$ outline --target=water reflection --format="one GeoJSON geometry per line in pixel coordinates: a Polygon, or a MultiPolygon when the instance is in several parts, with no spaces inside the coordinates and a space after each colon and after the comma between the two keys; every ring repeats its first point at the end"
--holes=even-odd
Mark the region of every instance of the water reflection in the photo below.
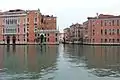
{"type": "Polygon", "coordinates": [[[78,45],[70,45],[72,44],[63,45],[59,44],[61,45],[8,45],[1,45],[0,48],[0,80],[4,79],[7,80],[11,79],[12,80],[25,79],[29,79],[52,80],[77,80],[81,79],[86,80],[99,80],[98,78],[100,78],[100,80],[113,80],[117,77],[118,79],[119,80],[120,74],[120,46],[98,46],[78,45]]]}
{"type": "Polygon", "coordinates": [[[90,46],[74,45],[75,46],[71,45],[68,45],[64,46],[64,48],[65,51],[64,52],[68,54],[65,54],[65,57],[68,57],[68,61],[74,63],[76,63],[76,66],[79,67],[83,67],[89,70],[89,72],[97,76],[102,77],[107,76],[112,77],[110,76],[115,77],[120,77],[120,46],[90,46]]]}
{"type": "Polygon", "coordinates": [[[43,45],[42,46],[38,45],[34,46],[36,45],[2,45],[4,46],[0,46],[0,69],[8,69],[5,72],[10,75],[20,74],[23,73],[28,75],[26,76],[32,76],[29,74],[39,74],[39,75],[35,77],[35,75],[33,78],[41,77],[42,76],[38,73],[42,72],[40,71],[44,72],[49,68],[50,68],[49,70],[54,69],[52,68],[56,68],[56,60],[58,59],[56,59],[58,55],[58,46],[56,45],[47,45],[49,46],[43,45]]]}

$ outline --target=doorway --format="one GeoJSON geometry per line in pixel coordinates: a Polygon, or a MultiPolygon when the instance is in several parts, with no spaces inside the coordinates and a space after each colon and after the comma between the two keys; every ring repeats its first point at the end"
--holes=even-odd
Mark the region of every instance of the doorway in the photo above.
{"type": "Polygon", "coordinates": [[[10,36],[7,36],[7,44],[10,44],[10,36]]]}

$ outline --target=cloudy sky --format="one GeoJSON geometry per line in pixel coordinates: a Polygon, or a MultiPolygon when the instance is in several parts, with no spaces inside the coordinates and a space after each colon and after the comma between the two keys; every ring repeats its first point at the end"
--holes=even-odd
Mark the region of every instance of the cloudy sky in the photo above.
{"type": "Polygon", "coordinates": [[[85,21],[86,21],[88,16],[96,16],[96,13],[109,14],[120,15],[120,0],[1,0],[0,5],[0,10],[5,11],[5,10],[14,9],[26,9],[24,10],[31,9],[37,9],[39,8],[41,12],[41,13],[46,14],[57,16],[57,26],[59,26],[60,31],[65,28],[70,26],[73,23],[81,23],[85,21]]]}

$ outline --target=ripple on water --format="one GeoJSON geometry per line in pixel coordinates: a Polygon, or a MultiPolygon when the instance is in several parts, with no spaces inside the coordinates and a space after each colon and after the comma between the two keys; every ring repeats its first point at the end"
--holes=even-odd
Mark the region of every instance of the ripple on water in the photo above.
{"type": "Polygon", "coordinates": [[[94,69],[94,68],[88,71],[89,72],[99,77],[119,77],[120,79],[120,73],[118,71],[114,71],[110,69],[94,69]]]}

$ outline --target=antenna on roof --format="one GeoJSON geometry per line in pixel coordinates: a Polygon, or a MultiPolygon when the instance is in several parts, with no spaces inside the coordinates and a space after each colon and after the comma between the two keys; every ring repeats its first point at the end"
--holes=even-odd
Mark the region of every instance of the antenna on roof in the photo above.
{"type": "Polygon", "coordinates": [[[98,19],[99,14],[97,13],[96,14],[98,19]]]}

